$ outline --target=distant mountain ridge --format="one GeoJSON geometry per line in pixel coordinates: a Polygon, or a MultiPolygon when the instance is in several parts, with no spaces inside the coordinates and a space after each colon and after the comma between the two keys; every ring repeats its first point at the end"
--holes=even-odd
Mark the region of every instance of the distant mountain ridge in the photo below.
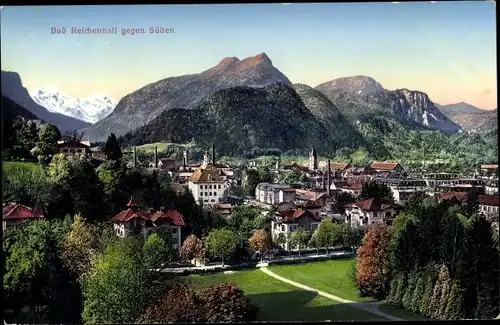
{"type": "Polygon", "coordinates": [[[456,124],[439,111],[434,104],[425,93],[408,89],[386,90],[376,81],[370,77],[357,75],[359,76],[338,78],[321,84],[314,88],[323,93],[339,108],[340,112],[352,122],[357,122],[362,115],[386,113],[393,115],[404,124],[405,120],[412,125],[415,122],[431,129],[438,130],[449,133],[458,132],[462,130],[460,126],[456,124]]]}
{"type": "Polygon", "coordinates": [[[220,90],[238,86],[261,87],[276,83],[291,85],[290,80],[274,66],[265,52],[243,60],[233,57],[224,58],[215,66],[198,74],[170,77],[147,85],[121,99],[112,113],[107,117],[88,128],[85,132],[91,139],[104,140],[111,132],[120,135],[144,125],[165,111],[176,108],[193,109],[209,96],[220,90]]]}
{"type": "Polygon", "coordinates": [[[219,151],[225,155],[240,155],[248,154],[256,148],[275,148],[281,150],[289,150],[314,147],[323,152],[333,152],[349,143],[354,147],[367,145],[362,138],[349,123],[344,123],[340,114],[337,121],[328,119],[336,114],[334,106],[320,93],[305,85],[290,85],[282,83],[275,83],[261,88],[245,87],[235,87],[219,90],[191,110],[179,109],[166,110],[147,125],[126,134],[122,139],[126,146],[158,141],[187,142],[194,140],[198,145],[207,147],[216,142],[219,151]],[[313,113],[308,105],[317,99],[324,100],[324,105],[313,113]],[[326,107],[332,112],[319,112],[326,107]],[[324,119],[318,118],[324,113],[324,119]]]}
{"type": "Polygon", "coordinates": [[[19,74],[15,72],[5,71],[1,70],[1,89],[2,95],[6,97],[32,113],[40,119],[59,128],[61,132],[78,130],[89,126],[91,124],[65,115],[51,112],[44,107],[38,104],[32,99],[27,90],[23,85],[19,74]]]}
{"type": "Polygon", "coordinates": [[[55,89],[47,88],[41,88],[34,91],[31,96],[36,103],[46,108],[51,112],[58,113],[91,123],[95,123],[110,114],[117,104],[111,97],[103,94],[96,94],[89,96],[86,98],[72,98],[63,94],[55,89]]]}
{"type": "Polygon", "coordinates": [[[497,109],[491,110],[486,110],[480,109],[470,104],[463,102],[455,104],[441,105],[437,106],[439,110],[445,114],[449,119],[462,126],[463,129],[468,132],[483,134],[488,134],[498,128],[498,118],[497,109]]]}

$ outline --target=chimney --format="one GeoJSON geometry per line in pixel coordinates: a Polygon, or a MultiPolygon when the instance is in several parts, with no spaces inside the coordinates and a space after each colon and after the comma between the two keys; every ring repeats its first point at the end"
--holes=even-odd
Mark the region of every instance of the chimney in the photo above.
{"type": "Polygon", "coordinates": [[[133,150],[133,166],[136,167],[137,167],[137,155],[136,148],[134,145],[133,150]]]}
{"type": "Polygon", "coordinates": [[[158,168],[158,159],[157,150],[157,146],[155,146],[154,157],[154,167],[157,168],[158,168]]]}
{"type": "Polygon", "coordinates": [[[327,174],[327,195],[330,196],[331,179],[331,168],[330,159],[328,159],[327,174]]]}
{"type": "Polygon", "coordinates": [[[215,168],[215,160],[216,162],[215,157],[215,145],[213,142],[212,149],[212,164],[215,168]]]}

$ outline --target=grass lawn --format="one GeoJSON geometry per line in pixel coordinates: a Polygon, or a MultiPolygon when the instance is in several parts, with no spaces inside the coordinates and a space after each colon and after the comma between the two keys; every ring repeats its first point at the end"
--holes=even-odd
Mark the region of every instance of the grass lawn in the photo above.
{"type": "Polygon", "coordinates": [[[333,260],[290,265],[271,265],[270,270],[283,277],[308,286],[313,288],[339,297],[345,299],[358,302],[370,302],[376,300],[368,297],[360,297],[354,282],[348,276],[351,265],[356,261],[353,259],[341,259],[339,260],[333,260]]]}
{"type": "Polygon", "coordinates": [[[413,313],[413,312],[402,309],[396,308],[384,303],[380,305],[379,310],[386,313],[396,317],[398,317],[405,320],[430,320],[430,319],[424,316],[413,313]]]}
{"type": "Polygon", "coordinates": [[[188,277],[192,285],[197,289],[201,289],[213,284],[224,283],[234,283],[240,287],[253,304],[259,308],[258,316],[258,320],[263,321],[320,321],[324,320],[341,321],[369,321],[386,320],[377,316],[349,306],[341,304],[311,292],[299,289],[275,279],[258,270],[251,270],[249,271],[240,271],[227,274],[192,275],[188,277]]]}

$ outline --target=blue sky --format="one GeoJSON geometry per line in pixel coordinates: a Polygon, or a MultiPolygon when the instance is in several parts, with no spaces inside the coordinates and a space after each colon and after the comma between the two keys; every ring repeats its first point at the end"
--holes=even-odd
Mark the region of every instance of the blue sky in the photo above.
{"type": "Polygon", "coordinates": [[[167,77],[200,72],[214,66],[225,57],[235,56],[241,59],[264,52],[272,59],[274,65],[293,81],[314,86],[335,78],[361,74],[373,77],[387,89],[406,88],[427,92],[433,101],[443,104],[464,101],[485,109],[496,108],[496,44],[495,3],[482,2],[358,3],[211,5],[112,6],[64,6],[4,7],[1,11],[1,70],[17,71],[21,76],[24,84],[31,91],[43,87],[54,87],[70,96],[84,97],[94,93],[106,93],[117,99],[147,84],[167,77]],[[70,27],[118,27],[119,35],[85,35],[71,34],[70,27]],[[174,34],[153,34],[121,35],[121,28],[143,28],[147,31],[150,26],[174,28],[174,34]],[[51,34],[51,27],[65,27],[68,31],[65,35],[51,34]]]}

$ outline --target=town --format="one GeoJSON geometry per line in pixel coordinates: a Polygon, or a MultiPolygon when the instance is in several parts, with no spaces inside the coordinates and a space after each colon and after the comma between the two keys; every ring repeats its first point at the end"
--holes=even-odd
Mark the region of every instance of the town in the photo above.
{"type": "MultiPolygon", "coordinates": [[[[389,228],[425,201],[432,202],[436,205],[455,206],[484,220],[491,226],[491,232],[498,238],[499,219],[498,164],[481,165],[467,173],[446,172],[436,173],[408,170],[398,162],[372,162],[364,166],[353,166],[348,163],[319,160],[315,148],[310,148],[307,165],[277,160],[263,165],[251,159],[245,166],[218,163],[216,145],[205,151],[202,161],[193,161],[186,149],[182,159],[160,158],[157,145],[150,155],[139,161],[136,147],[130,148],[131,155],[125,155],[113,133],[104,145],[91,147],[91,142],[80,140],[74,134],[57,141],[55,154],[47,167],[50,177],[60,178],[74,170],[92,170],[104,188],[103,196],[115,197],[110,214],[104,215],[101,223],[87,222],[85,218],[96,218],[88,207],[81,206],[75,215],[68,215],[73,226],[71,232],[84,232],[76,226],[95,230],[100,227],[116,238],[137,238],[146,247],[152,244],[148,265],[161,274],[188,274],[231,272],[244,268],[261,268],[275,276],[267,266],[279,265],[294,268],[297,262],[326,261],[341,258],[351,258],[362,251],[370,232],[389,228]],[[135,173],[140,177],[135,188],[125,190],[116,176],[135,173]],[[114,194],[109,193],[112,183],[118,183],[114,194]],[[142,182],[140,174],[150,180],[142,182]],[[191,204],[184,202],[187,198],[191,198],[191,204]]],[[[10,230],[31,227],[35,221],[55,219],[54,203],[43,202],[40,193],[35,193],[36,203],[32,206],[26,205],[26,196],[21,196],[19,201],[4,202],[2,226],[7,238],[10,230]]],[[[91,256],[96,255],[95,239],[87,238],[90,252],[82,252],[88,262],[70,260],[88,271],[92,268],[91,256]]],[[[378,310],[373,313],[384,319],[400,319],[388,312],[378,310]]],[[[358,272],[353,279],[361,292],[364,288],[358,272]]],[[[71,190],[92,191],[81,184],[73,184],[71,190]]],[[[147,310],[148,321],[158,320],[155,312],[147,310]]],[[[437,314],[422,314],[430,318],[447,319],[437,314]]],[[[102,318],[87,318],[100,322],[110,316],[102,318]]],[[[247,311],[241,320],[251,319],[247,311]]],[[[89,197],[90,193],[81,193],[80,198],[89,197]]],[[[37,164],[12,162],[6,164],[37,164]]],[[[94,178],[88,174],[79,177],[94,178]]],[[[77,273],[86,274],[80,269],[77,273]]]]}

